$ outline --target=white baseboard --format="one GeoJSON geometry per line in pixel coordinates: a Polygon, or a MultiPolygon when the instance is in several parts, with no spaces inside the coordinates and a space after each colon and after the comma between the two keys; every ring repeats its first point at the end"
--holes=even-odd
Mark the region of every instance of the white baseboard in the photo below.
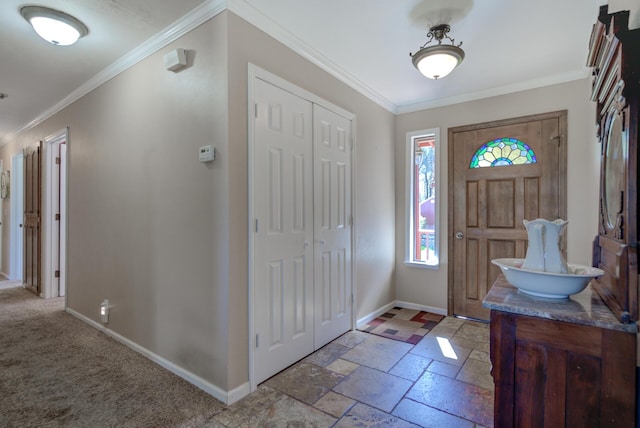
{"type": "Polygon", "coordinates": [[[410,302],[398,301],[397,300],[392,302],[357,320],[356,328],[359,328],[366,324],[372,320],[387,312],[394,307],[398,307],[406,309],[410,309],[424,311],[446,316],[447,314],[447,310],[442,308],[435,307],[415,304],[410,302]]]}
{"type": "MultiPolygon", "coordinates": [[[[106,334],[152,361],[201,389],[227,405],[233,404],[250,393],[250,383],[246,382],[230,391],[226,391],[213,384],[193,373],[175,364],[119,334],[107,328],[103,325],[67,307],[66,312],[106,334]]],[[[359,319],[358,318],[356,326],[359,328],[374,319],[387,312],[394,307],[398,307],[431,312],[436,314],[447,315],[446,309],[421,305],[400,301],[394,301],[359,319]]]]}
{"type": "Polygon", "coordinates": [[[387,312],[395,306],[395,301],[394,301],[378,309],[364,317],[357,320],[356,324],[356,328],[359,328],[366,324],[372,320],[387,312]]]}
{"type": "Polygon", "coordinates": [[[232,390],[227,393],[227,400],[226,404],[230,405],[238,401],[243,398],[251,392],[250,383],[246,381],[245,383],[232,390]]]}
{"type": "Polygon", "coordinates": [[[247,382],[230,391],[226,391],[193,373],[173,363],[149,350],[111,330],[99,323],[67,307],[66,312],[106,334],[152,361],[201,389],[227,405],[232,404],[247,395],[250,391],[249,383],[247,382]]]}
{"type": "Polygon", "coordinates": [[[429,312],[440,315],[447,316],[447,310],[443,308],[415,304],[413,303],[401,301],[395,301],[395,306],[407,309],[419,310],[422,311],[429,312]]]}

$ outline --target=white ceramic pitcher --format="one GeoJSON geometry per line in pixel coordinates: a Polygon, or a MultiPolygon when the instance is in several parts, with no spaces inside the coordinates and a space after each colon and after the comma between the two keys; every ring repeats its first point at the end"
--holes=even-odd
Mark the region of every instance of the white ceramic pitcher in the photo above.
{"type": "Polygon", "coordinates": [[[522,268],[538,271],[557,273],[568,273],[568,267],[560,249],[560,239],[568,221],[560,219],[551,221],[542,218],[530,221],[524,220],[524,225],[528,233],[528,246],[525,259],[522,268]]]}

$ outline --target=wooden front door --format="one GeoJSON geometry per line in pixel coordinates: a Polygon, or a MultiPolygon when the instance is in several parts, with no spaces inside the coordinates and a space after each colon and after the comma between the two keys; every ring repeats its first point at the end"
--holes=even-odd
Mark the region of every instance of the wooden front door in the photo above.
{"type": "MultiPolygon", "coordinates": [[[[525,258],[527,237],[522,220],[566,218],[566,169],[567,161],[566,138],[566,111],[563,111],[449,129],[449,182],[452,188],[449,198],[449,312],[456,315],[488,320],[490,311],[482,306],[482,300],[501,271],[490,261],[497,258],[525,258]]],[[[566,243],[564,238],[562,244],[564,252],[566,243]]]]}
{"type": "Polygon", "coordinates": [[[25,173],[24,210],[24,273],[23,277],[26,288],[38,295],[41,293],[41,204],[42,193],[41,180],[41,164],[42,144],[41,142],[25,150],[25,164],[24,169],[25,173]]]}

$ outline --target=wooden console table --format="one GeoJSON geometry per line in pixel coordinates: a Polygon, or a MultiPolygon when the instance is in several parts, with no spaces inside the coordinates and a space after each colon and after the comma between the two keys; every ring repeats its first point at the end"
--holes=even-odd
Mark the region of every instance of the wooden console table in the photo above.
{"type": "Polygon", "coordinates": [[[495,427],[635,427],[636,399],[636,324],[623,324],[617,319],[591,287],[565,301],[538,299],[520,293],[500,275],[485,298],[483,305],[491,310],[490,350],[495,389],[495,402],[494,419],[495,427]]]}

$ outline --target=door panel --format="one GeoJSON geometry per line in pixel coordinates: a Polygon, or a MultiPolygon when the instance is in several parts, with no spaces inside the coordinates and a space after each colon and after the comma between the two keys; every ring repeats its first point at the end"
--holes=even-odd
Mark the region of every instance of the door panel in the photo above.
{"type": "Polygon", "coordinates": [[[257,105],[257,114],[254,125],[255,133],[254,155],[253,198],[256,216],[257,230],[254,234],[254,260],[253,269],[256,346],[254,356],[255,380],[259,383],[307,355],[313,351],[313,251],[311,244],[313,237],[313,224],[311,217],[313,208],[312,167],[312,104],[261,80],[257,79],[255,83],[255,101],[257,105]]]}
{"type": "Polygon", "coordinates": [[[317,310],[315,320],[315,349],[319,348],[351,328],[351,181],[351,121],[318,105],[314,105],[314,181],[315,185],[314,202],[315,274],[315,303],[317,310]]]}
{"type": "Polygon", "coordinates": [[[351,328],[351,121],[260,79],[255,79],[256,116],[254,122],[252,201],[257,227],[254,234],[252,278],[254,286],[254,328],[256,335],[253,382],[257,384],[309,354],[351,328]]]}
{"type": "Polygon", "coordinates": [[[549,219],[566,218],[566,111],[449,129],[449,180],[453,190],[449,197],[449,223],[451,227],[449,241],[449,269],[450,311],[457,315],[481,319],[489,319],[489,311],[482,307],[482,300],[501,271],[491,263],[491,259],[508,257],[525,258],[527,235],[523,225],[523,219],[531,220],[540,217],[549,219]],[[518,164],[516,159],[521,152],[520,148],[512,150],[511,141],[498,151],[494,151],[486,158],[498,164],[492,166],[471,168],[471,161],[484,144],[505,138],[514,139],[527,144],[535,155],[536,163],[518,164]]]}
{"type": "Polygon", "coordinates": [[[526,219],[538,218],[540,211],[540,178],[525,178],[524,183],[525,189],[524,189],[526,197],[525,198],[524,215],[526,219]]]}
{"type": "Polygon", "coordinates": [[[515,224],[515,180],[487,180],[487,227],[492,228],[514,228],[515,224]]]}
{"type": "Polygon", "coordinates": [[[66,242],[67,232],[66,234],[67,220],[66,208],[67,206],[67,157],[66,152],[67,146],[66,142],[61,144],[60,145],[60,156],[61,162],[59,170],[60,171],[59,184],[59,200],[58,200],[60,216],[58,223],[59,251],[58,250],[59,256],[58,262],[60,274],[59,279],[59,296],[66,296],[66,267],[66,242]]]}
{"type": "Polygon", "coordinates": [[[12,177],[11,198],[11,251],[11,279],[23,281],[23,273],[24,267],[23,263],[24,251],[24,189],[24,156],[22,152],[13,156],[12,161],[12,167],[13,173],[12,177]]]}
{"type": "MultiPolygon", "coordinates": [[[[0,244],[2,241],[3,229],[2,224],[4,215],[4,211],[3,207],[4,203],[4,197],[6,197],[6,193],[0,197],[0,244]]],[[[0,159],[0,177],[3,182],[1,187],[8,186],[10,190],[10,179],[6,175],[3,170],[2,162],[0,159]]],[[[2,265],[3,253],[0,247],[0,266],[2,265]]],[[[5,265],[9,265],[6,262],[5,265]]]]}
{"type": "Polygon", "coordinates": [[[41,184],[41,162],[42,144],[41,142],[25,150],[25,170],[24,215],[24,281],[26,288],[38,295],[41,293],[41,204],[42,197],[41,184]]]}

